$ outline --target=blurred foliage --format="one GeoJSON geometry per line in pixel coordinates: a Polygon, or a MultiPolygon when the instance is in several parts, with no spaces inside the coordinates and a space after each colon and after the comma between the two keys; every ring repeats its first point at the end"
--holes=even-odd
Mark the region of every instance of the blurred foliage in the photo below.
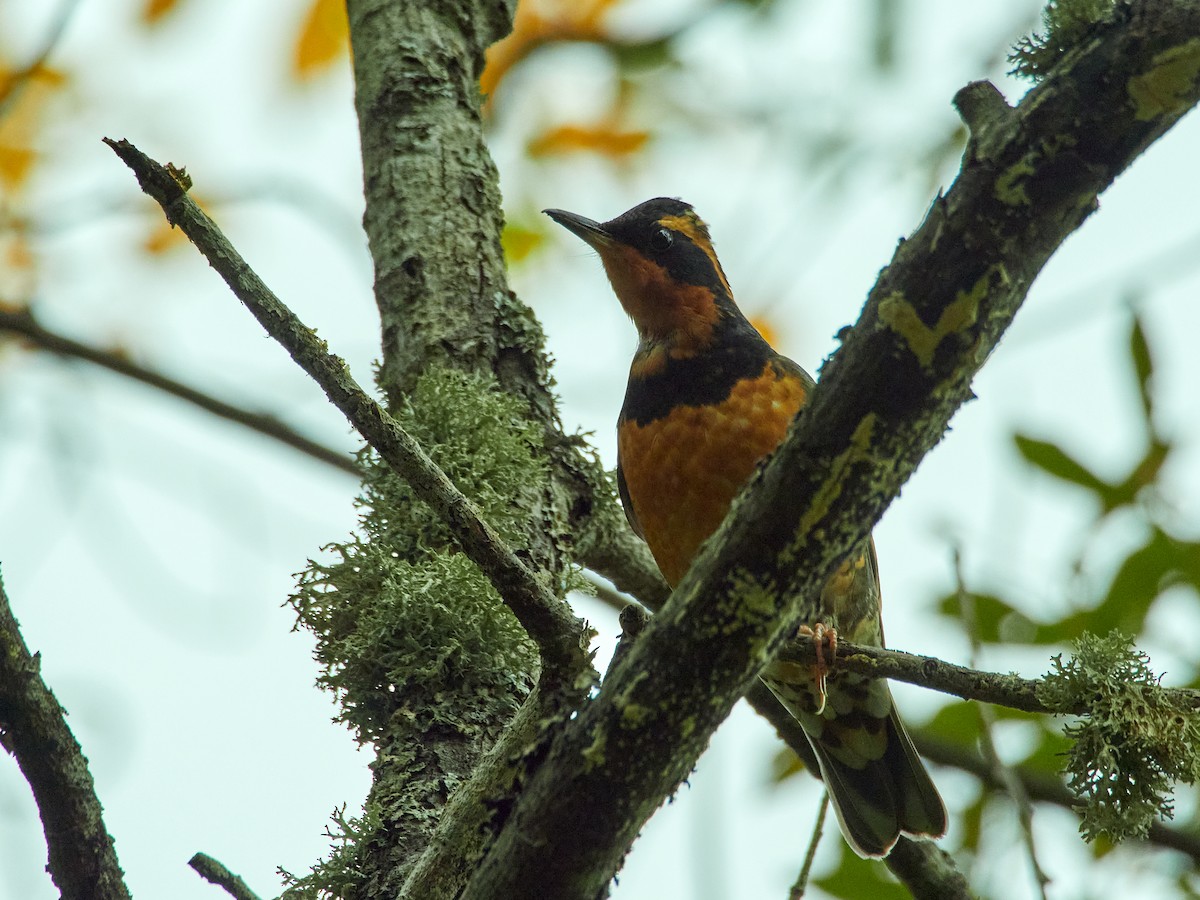
{"type": "Polygon", "coordinates": [[[293,71],[296,78],[305,79],[318,75],[349,51],[349,29],[346,11],[345,0],[313,0],[304,19],[294,50],[293,71]]]}

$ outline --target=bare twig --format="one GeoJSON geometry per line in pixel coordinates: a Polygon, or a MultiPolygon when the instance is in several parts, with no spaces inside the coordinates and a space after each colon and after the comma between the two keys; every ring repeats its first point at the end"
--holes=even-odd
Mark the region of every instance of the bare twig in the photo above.
{"type": "Polygon", "coordinates": [[[221,887],[236,900],[260,900],[259,896],[253,891],[249,887],[242,878],[232,872],[220,862],[207,854],[198,852],[189,860],[188,865],[207,881],[221,887]]]}
{"type": "Polygon", "coordinates": [[[319,461],[326,463],[351,475],[360,476],[359,468],[349,455],[305,437],[269,414],[257,413],[232,405],[133,362],[117,352],[98,348],[72,339],[42,326],[30,308],[6,308],[0,304],[0,330],[20,335],[38,347],[59,356],[85,361],[159,390],[215,415],[285,444],[319,461]]]}
{"type": "MultiPolygon", "coordinates": [[[[1023,785],[1011,767],[1003,763],[996,748],[993,736],[996,720],[995,712],[990,704],[977,704],[976,708],[981,722],[980,745],[996,776],[1016,805],[1027,853],[1042,900],[1047,900],[1046,887],[1050,880],[1040,864],[1033,832],[1032,805],[1023,785]]],[[[953,565],[958,599],[964,628],[971,641],[971,666],[977,668],[981,645],[977,624],[975,598],[967,589],[963,572],[961,550],[956,546],[953,553],[953,565]]]]}
{"type": "MultiPolygon", "coordinates": [[[[1037,697],[1041,679],[1029,679],[1013,674],[1003,674],[976,670],[931,657],[911,654],[896,650],[855,644],[839,640],[835,666],[852,672],[902,681],[968,699],[997,704],[1026,712],[1082,715],[1088,711],[1082,705],[1067,709],[1052,709],[1037,697]]],[[[785,646],[778,656],[784,660],[814,664],[817,658],[812,642],[794,641],[785,646]]],[[[1200,709],[1200,692],[1193,689],[1171,688],[1164,690],[1176,700],[1200,709]]]]}
{"type": "Polygon", "coordinates": [[[328,351],[327,345],[272,293],[212,221],[186,194],[191,181],[183,170],[161,166],[127,141],[104,139],[136,175],[143,190],[160,204],[169,222],[182,230],[271,336],[286,349],[387,464],[410,484],[416,494],[442,517],[469,558],[480,567],[540,649],[545,674],[572,685],[580,674],[589,670],[587,628],[538,579],[481,517],[473,502],[460,492],[404,429],[352,378],[343,360],[328,351]]]}
{"type": "Polygon", "coordinates": [[[817,817],[801,869],[789,892],[789,900],[801,900],[805,894],[809,880],[812,866],[823,832],[825,820],[829,804],[829,796],[827,791],[822,794],[819,805],[817,817]]]}
{"type": "Polygon", "coordinates": [[[115,850],[113,840],[105,828],[100,804],[86,759],[65,720],[65,712],[40,676],[40,656],[28,651],[0,580],[0,745],[14,756],[37,801],[48,846],[48,871],[65,900],[130,900],[115,850]]]}

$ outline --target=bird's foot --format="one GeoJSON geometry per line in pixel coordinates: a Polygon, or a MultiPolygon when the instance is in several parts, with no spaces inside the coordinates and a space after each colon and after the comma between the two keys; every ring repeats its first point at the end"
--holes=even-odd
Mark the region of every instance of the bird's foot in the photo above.
{"type": "Polygon", "coordinates": [[[813,668],[814,681],[816,686],[817,704],[815,715],[821,715],[824,710],[827,696],[826,689],[826,680],[828,672],[836,658],[837,642],[837,634],[835,629],[819,622],[811,626],[802,624],[798,629],[799,636],[812,639],[816,654],[816,662],[813,668]]]}

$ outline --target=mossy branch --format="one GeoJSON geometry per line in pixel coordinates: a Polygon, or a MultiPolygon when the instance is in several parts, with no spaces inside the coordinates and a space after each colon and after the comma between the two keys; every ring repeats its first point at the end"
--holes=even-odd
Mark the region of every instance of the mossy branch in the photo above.
{"type": "Polygon", "coordinates": [[[182,169],[163,167],[127,141],[104,140],[132,170],[144,191],[160,204],[169,222],[183,231],[265,329],[320,386],[332,402],[377,453],[446,522],[465,553],[484,572],[539,648],[544,676],[575,691],[578,679],[590,670],[588,630],[481,517],[472,501],[460,492],[409,435],[352,377],[341,359],[328,351],[327,345],[270,291],[209,217],[187,195],[190,179],[182,169]]]}
{"type": "Polygon", "coordinates": [[[66,722],[64,710],[40,676],[40,655],[29,653],[0,580],[0,746],[14,756],[33,793],[43,825],[48,851],[47,869],[65,900],[130,900],[113,842],[104,824],[101,806],[85,756],[66,722]]]}

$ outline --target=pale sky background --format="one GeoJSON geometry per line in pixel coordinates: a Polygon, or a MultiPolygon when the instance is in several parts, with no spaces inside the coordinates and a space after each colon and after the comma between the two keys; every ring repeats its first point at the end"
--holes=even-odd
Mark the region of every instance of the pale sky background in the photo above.
{"type": "MultiPolygon", "coordinates": [[[[327,850],[326,819],[343,802],[356,814],[369,783],[368,763],[313,682],[312,642],[282,605],[306,559],[354,526],[353,479],[137,385],[86,366],[0,349],[0,566],[13,607],[87,754],[133,896],[196,899],[226,896],[185,867],[195,850],[215,855],[266,898],[279,892],[276,865],[300,872],[327,850]]],[[[286,69],[305,2],[189,2],[153,33],[137,27],[138,2],[81,0],[51,64],[77,74],[41,143],[46,159],[24,203],[39,224],[36,307],[45,324],[99,344],[121,345],[136,359],[239,405],[273,412],[312,436],[350,450],[348,428],[189,246],[147,261],[138,244],[159,220],[100,137],[127,138],[158,159],[186,166],[201,197],[263,279],[368,382],[378,342],[369,260],[360,231],[361,180],[348,66],[298,88],[286,69]]],[[[504,89],[522,99],[514,111],[500,92],[494,146],[511,218],[527,222],[548,205],[606,219],[653,195],[683,196],[707,219],[739,302],[774,325],[778,347],[814,373],[903,235],[917,227],[937,187],[949,187],[957,159],[933,181],[921,157],[956,126],[950,98],[967,81],[990,76],[1014,103],[1025,90],[994,57],[1035,21],[1038,2],[908,0],[895,74],[883,80],[865,74],[867,3],[781,3],[765,22],[740,9],[712,16],[680,45],[703,68],[692,93],[670,83],[654,102],[727,121],[703,139],[668,130],[625,166],[576,156],[534,163],[522,154],[531,132],[608,107],[612,75],[594,47],[560,48],[528,62],[504,89]],[[824,159],[799,151],[807,127],[850,132],[854,142],[824,159]]],[[[889,644],[965,663],[970,652],[960,630],[932,615],[932,602],[950,588],[950,541],[963,545],[970,587],[1023,599],[1031,615],[1067,607],[1067,565],[1093,512],[1080,494],[1031,473],[1010,447],[1014,430],[1057,440],[1104,474],[1121,475],[1139,450],[1132,382],[1124,367],[1128,299],[1137,297],[1157,360],[1160,422],[1182,442],[1167,477],[1182,533],[1196,534],[1200,476],[1195,409],[1200,275],[1200,120],[1190,116],[1102,197],[1101,209],[1050,263],[944,442],[926,461],[877,529],[889,644]]],[[[650,822],[619,878],[617,900],[783,897],[798,869],[815,814],[817,784],[804,777],[770,790],[769,763],[778,746],[768,727],[740,705],[679,795],[650,822]]],[[[590,432],[609,466],[615,463],[614,424],[635,339],[592,253],[564,231],[513,273],[513,285],[546,325],[565,422],[590,432]]],[[[46,849],[30,792],[11,758],[0,756],[0,900],[39,900],[58,896],[43,871],[46,849]]],[[[1131,869],[1091,861],[1068,812],[1039,808],[1034,827],[1056,899],[1119,894],[1131,869]]],[[[1168,682],[1189,678],[1197,597],[1181,592],[1155,611],[1144,646],[1168,682]]],[[[997,804],[989,821],[983,887],[1018,900],[1035,894],[1012,812],[997,804]]],[[[0,56],[19,66],[37,51],[57,6],[0,0],[0,56]]],[[[630,34],[651,33],[697,3],[637,0],[615,18],[630,34]]],[[[982,666],[1038,675],[1048,667],[1044,650],[986,654],[982,666]]],[[[1089,578],[1105,583],[1105,547],[1127,547],[1137,533],[1115,522],[1089,560],[1089,578]]],[[[577,607],[599,628],[602,664],[618,631],[613,613],[586,598],[577,607]]],[[[974,789],[966,776],[932,767],[953,815],[974,789]]],[[[933,714],[941,698],[900,685],[895,691],[909,721],[933,714]]],[[[1137,876],[1140,896],[1171,896],[1159,864],[1137,876]]],[[[834,865],[841,850],[831,821],[816,874],[834,865]]],[[[1020,728],[998,730],[1001,749],[1023,746],[1020,728]]],[[[633,114],[654,123],[655,105],[644,100],[633,114]]]]}

